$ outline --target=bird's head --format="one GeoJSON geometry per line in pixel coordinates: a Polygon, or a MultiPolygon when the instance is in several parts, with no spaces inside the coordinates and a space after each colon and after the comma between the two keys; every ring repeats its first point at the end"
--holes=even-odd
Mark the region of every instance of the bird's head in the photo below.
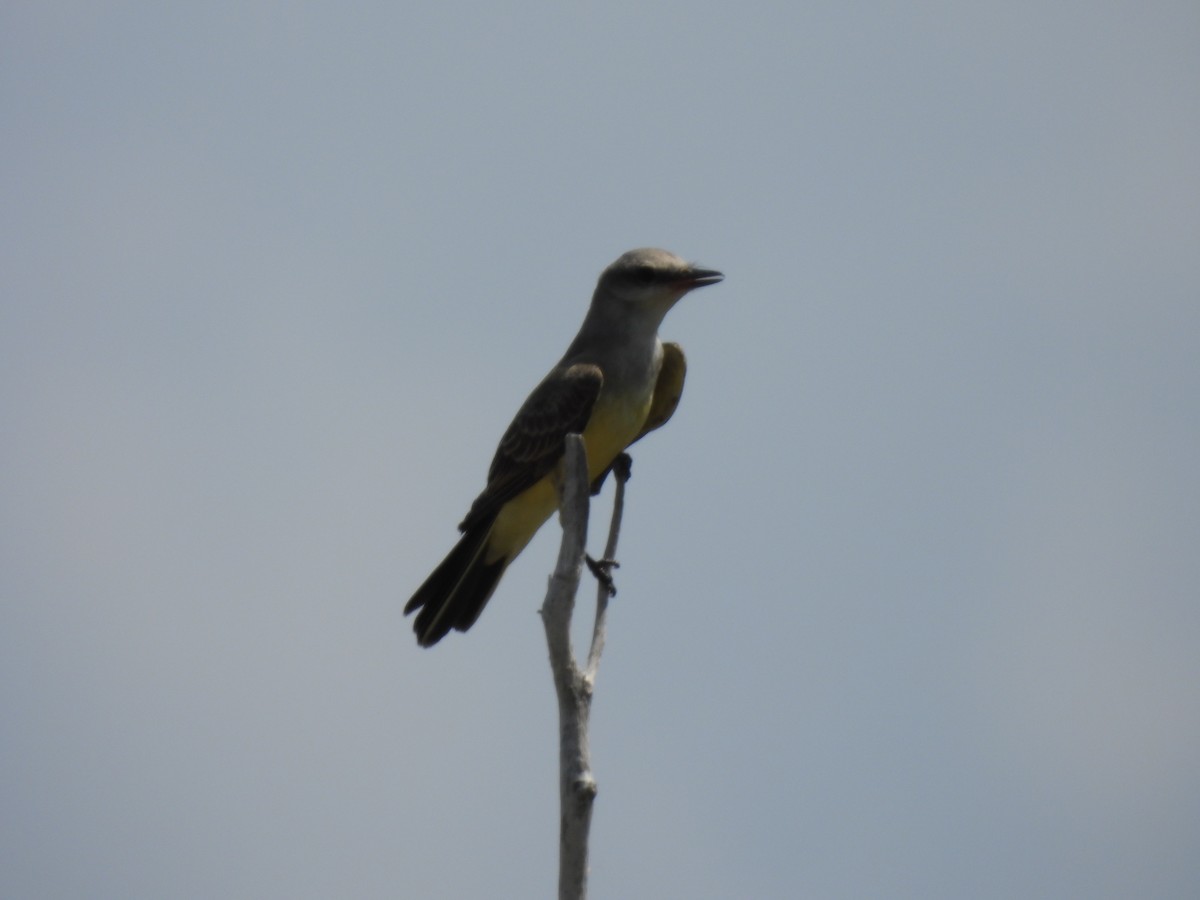
{"type": "Polygon", "coordinates": [[[659,311],[660,316],[692,289],[720,282],[724,276],[718,271],[701,268],[665,250],[653,248],[642,248],[626,252],[614,262],[601,274],[597,287],[597,297],[603,296],[629,306],[659,311]]]}

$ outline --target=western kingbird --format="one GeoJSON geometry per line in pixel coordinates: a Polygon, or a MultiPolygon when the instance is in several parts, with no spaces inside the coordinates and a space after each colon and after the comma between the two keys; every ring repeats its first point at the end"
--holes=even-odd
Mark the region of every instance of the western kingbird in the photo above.
{"type": "Polygon", "coordinates": [[[504,572],[557,507],[565,435],[581,432],[586,450],[589,478],[595,484],[627,447],[668,420],[679,402],[687,369],[680,345],[660,342],[656,330],[671,307],[690,290],[722,281],[722,273],[697,267],[662,249],[639,249],[626,252],[602,273],[580,330],[561,359],[527,398],[501,439],[489,470],[487,484],[457,528],[463,533],[455,547],[417,590],[405,607],[405,615],[419,610],[413,626],[420,646],[433,646],[453,628],[465,632],[478,618],[504,572]]]}

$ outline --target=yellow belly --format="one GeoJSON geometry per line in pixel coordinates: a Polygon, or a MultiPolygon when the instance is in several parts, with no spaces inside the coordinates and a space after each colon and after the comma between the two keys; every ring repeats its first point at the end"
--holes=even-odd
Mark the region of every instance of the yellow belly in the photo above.
{"type": "MultiPolygon", "coordinates": [[[[485,561],[491,563],[502,558],[512,559],[522,551],[537,531],[558,507],[559,499],[553,472],[507,503],[497,516],[485,552],[485,561]]],[[[603,395],[598,400],[583,434],[588,464],[589,482],[598,477],[640,432],[649,410],[651,397],[605,401],[603,395]]]]}
{"type": "Polygon", "coordinates": [[[645,397],[626,398],[602,403],[598,401],[582,435],[587,453],[589,474],[589,479],[594,479],[609,466],[617,455],[626,449],[638,434],[645,423],[652,397],[648,392],[645,397]]]}

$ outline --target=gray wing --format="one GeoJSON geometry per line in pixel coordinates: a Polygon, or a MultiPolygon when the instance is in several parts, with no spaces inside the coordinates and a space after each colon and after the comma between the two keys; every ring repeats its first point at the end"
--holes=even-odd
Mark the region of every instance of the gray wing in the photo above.
{"type": "Polygon", "coordinates": [[[501,439],[489,470],[487,486],[475,501],[459,529],[465,531],[477,522],[495,515],[507,502],[541,480],[556,466],[564,451],[564,437],[570,433],[581,433],[585,428],[603,384],[603,373],[597,365],[577,364],[564,369],[554,369],[530,394],[501,439]]]}
{"type": "Polygon", "coordinates": [[[686,358],[680,345],[676,343],[663,343],[663,358],[646,422],[634,441],[639,440],[650,432],[662,426],[671,418],[679,404],[683,390],[687,367],[686,358]]]}

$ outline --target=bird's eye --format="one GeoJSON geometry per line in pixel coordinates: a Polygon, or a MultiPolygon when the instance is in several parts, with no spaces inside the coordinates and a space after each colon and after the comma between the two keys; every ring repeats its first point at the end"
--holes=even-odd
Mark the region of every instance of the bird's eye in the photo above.
{"type": "Polygon", "coordinates": [[[653,282],[655,278],[655,271],[650,265],[637,266],[633,271],[634,280],[641,285],[647,285],[653,282]]]}

